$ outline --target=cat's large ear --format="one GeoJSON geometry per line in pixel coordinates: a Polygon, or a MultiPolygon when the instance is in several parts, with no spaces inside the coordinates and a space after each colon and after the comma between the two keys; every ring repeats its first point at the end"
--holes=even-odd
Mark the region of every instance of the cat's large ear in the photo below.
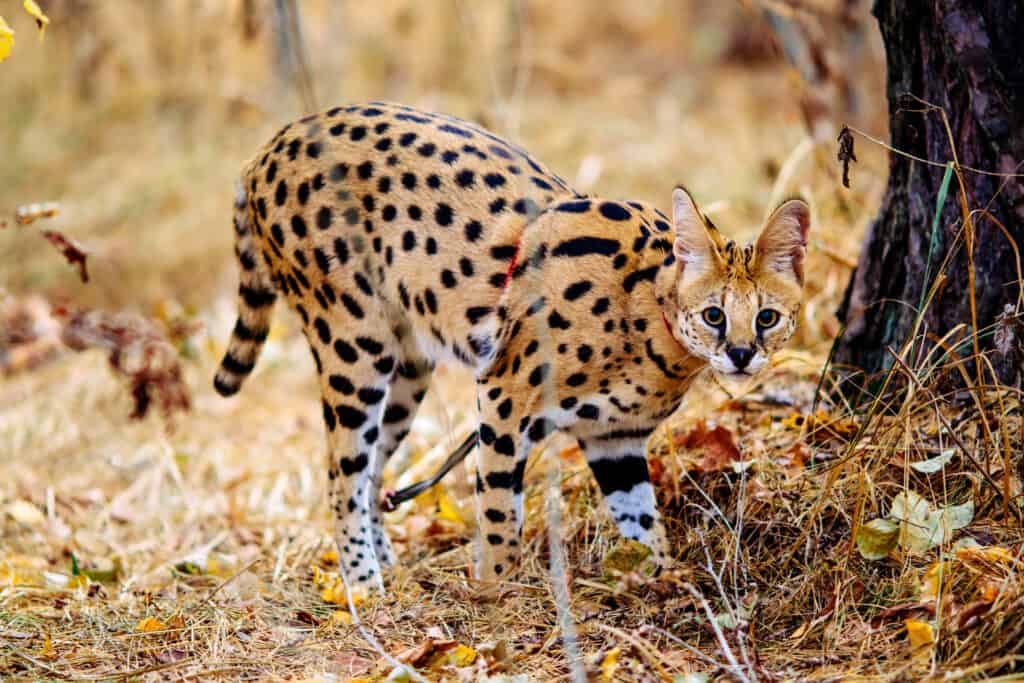
{"type": "Polygon", "coordinates": [[[775,209],[769,217],[756,243],[756,262],[758,267],[774,273],[793,276],[799,284],[803,285],[803,263],[806,252],[807,238],[810,225],[810,212],[807,204],[797,198],[785,202],[775,209]]]}
{"type": "Polygon", "coordinates": [[[685,275],[688,279],[702,275],[715,267],[719,257],[716,243],[709,233],[709,229],[693,198],[682,186],[675,188],[672,194],[673,222],[675,236],[674,245],[674,253],[685,275]]]}

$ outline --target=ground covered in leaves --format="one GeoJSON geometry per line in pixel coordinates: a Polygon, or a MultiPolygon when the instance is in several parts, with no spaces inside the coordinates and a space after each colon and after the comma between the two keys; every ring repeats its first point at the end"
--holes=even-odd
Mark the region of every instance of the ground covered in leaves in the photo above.
{"type": "MultiPolygon", "coordinates": [[[[892,370],[856,405],[839,398],[827,360],[838,326],[833,314],[857,257],[860,236],[884,189],[885,160],[877,147],[859,145],[846,190],[835,157],[839,118],[884,135],[878,47],[842,54],[829,88],[810,88],[759,39],[753,16],[676,3],[612,3],[600,14],[587,2],[525,3],[525,15],[509,15],[503,4],[438,3],[425,14],[405,0],[340,5],[309,1],[306,33],[322,104],[387,97],[470,117],[521,142],[584,190],[666,203],[671,185],[683,179],[725,232],[750,237],[766,209],[788,194],[804,194],[814,212],[804,317],[792,345],[753,386],[729,391],[705,381],[651,441],[651,466],[678,563],[657,577],[647,575],[644,549],[620,542],[576,448],[556,438],[531,456],[523,568],[496,603],[480,602],[469,574],[473,517],[469,471],[459,467],[438,487],[386,517],[400,557],[385,597],[348,599],[338,583],[324,492],[323,434],[311,359],[294,317],[280,309],[256,372],[236,399],[217,398],[210,382],[232,323],[235,279],[230,228],[231,186],[239,165],[280,123],[301,113],[288,83],[274,79],[267,20],[252,27],[235,12],[261,3],[54,4],[45,44],[21,39],[35,30],[28,18],[8,16],[20,39],[7,62],[13,106],[0,142],[11,160],[0,172],[0,577],[0,678],[102,680],[573,680],[682,681],[1012,679],[1024,667],[1021,495],[1024,444],[1019,393],[976,380],[956,354],[895,349],[892,370]]],[[[389,482],[397,487],[422,478],[473,428],[471,378],[442,367],[389,482]]]]}

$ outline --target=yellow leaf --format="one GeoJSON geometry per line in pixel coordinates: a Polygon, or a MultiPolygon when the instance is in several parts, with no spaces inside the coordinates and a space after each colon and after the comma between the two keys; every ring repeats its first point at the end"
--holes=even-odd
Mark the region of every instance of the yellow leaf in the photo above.
{"type": "Polygon", "coordinates": [[[951,575],[953,568],[953,562],[935,562],[927,569],[922,579],[920,594],[922,601],[930,601],[934,600],[938,597],[940,586],[940,579],[942,585],[946,586],[950,583],[951,575]]]}
{"type": "Polygon", "coordinates": [[[446,490],[441,489],[438,494],[438,515],[440,518],[460,524],[465,523],[458,506],[446,490]]]}
{"type": "Polygon", "coordinates": [[[49,659],[55,658],[56,654],[51,638],[48,635],[39,649],[38,656],[42,658],[49,659]]]}
{"type": "Polygon", "coordinates": [[[338,553],[336,549],[330,549],[321,554],[321,562],[325,564],[338,564],[338,553]]]}
{"type": "Polygon", "coordinates": [[[906,619],[904,623],[907,630],[908,638],[911,645],[915,650],[921,648],[932,646],[935,642],[934,631],[930,623],[924,621],[913,619],[906,619]]]}
{"type": "Polygon", "coordinates": [[[9,55],[14,44],[14,32],[2,17],[0,17],[0,62],[4,61],[9,55]]]}
{"type": "Polygon", "coordinates": [[[39,32],[40,40],[44,39],[43,38],[46,26],[50,23],[50,19],[45,15],[34,0],[24,0],[23,5],[24,9],[35,19],[39,32]]]}
{"type": "Polygon", "coordinates": [[[147,632],[162,631],[167,629],[168,625],[153,617],[148,617],[137,623],[136,630],[140,632],[147,632]]]}
{"type": "Polygon", "coordinates": [[[618,647],[614,647],[608,652],[603,659],[600,665],[602,679],[606,681],[612,681],[618,666],[618,660],[622,650],[618,647]]]}
{"type": "Polygon", "coordinates": [[[443,651],[432,657],[429,662],[428,668],[436,670],[446,666],[464,667],[469,666],[476,660],[477,653],[474,649],[464,645],[459,644],[454,647],[443,651]]]}
{"type": "Polygon", "coordinates": [[[328,621],[328,625],[333,626],[347,626],[352,624],[352,617],[350,612],[345,610],[333,610],[328,621]]]}
{"type": "MultiPolygon", "coordinates": [[[[323,601],[331,604],[348,605],[348,600],[343,579],[336,572],[324,572],[314,565],[313,569],[314,575],[313,579],[314,585],[320,588],[320,594],[323,601]]],[[[368,596],[366,589],[358,588],[352,592],[352,603],[357,606],[365,602],[368,596]]]]}
{"type": "Polygon", "coordinates": [[[1015,559],[1013,553],[1004,547],[996,546],[987,546],[985,547],[969,547],[958,549],[956,553],[957,558],[963,561],[980,560],[996,563],[1012,563],[1015,559]]]}
{"type": "Polygon", "coordinates": [[[862,556],[870,560],[884,559],[895,547],[897,543],[900,529],[899,524],[887,519],[873,519],[858,528],[856,536],[857,549],[862,556]]]}
{"type": "Polygon", "coordinates": [[[1002,590],[1003,586],[1001,582],[986,581],[980,590],[981,599],[992,603],[998,597],[1002,590]]]}
{"type": "Polygon", "coordinates": [[[429,489],[417,499],[417,503],[426,514],[435,512],[439,518],[459,525],[465,525],[468,521],[462,512],[460,507],[445,488],[440,485],[429,489]]]}

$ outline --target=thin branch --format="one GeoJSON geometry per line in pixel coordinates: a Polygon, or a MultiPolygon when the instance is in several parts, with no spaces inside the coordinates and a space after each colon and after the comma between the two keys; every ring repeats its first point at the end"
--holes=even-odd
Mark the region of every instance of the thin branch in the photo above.
{"type": "MultiPolygon", "coordinates": [[[[912,160],[928,165],[941,168],[945,168],[950,162],[939,162],[927,159],[904,151],[894,147],[884,141],[853,126],[847,126],[849,130],[874,143],[886,149],[891,152],[912,160]]],[[[991,171],[958,164],[959,163],[953,162],[960,170],[983,175],[1006,178],[1013,178],[1024,177],[1024,173],[1008,173],[991,171]]]]}

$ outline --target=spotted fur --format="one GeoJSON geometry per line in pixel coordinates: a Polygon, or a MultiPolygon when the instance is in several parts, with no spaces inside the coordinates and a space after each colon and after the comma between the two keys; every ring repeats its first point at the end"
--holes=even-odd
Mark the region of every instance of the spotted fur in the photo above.
{"type": "Polygon", "coordinates": [[[583,196],[520,148],[468,122],[399,105],[374,103],[328,110],[285,126],[244,169],[236,203],[236,252],[241,272],[236,329],[213,384],[222,395],[234,394],[253,367],[267,332],[271,307],[279,293],[299,315],[319,374],[328,443],[331,505],[336,517],[340,564],[350,584],[382,587],[380,567],[394,561],[378,505],[381,469],[406,435],[436,363],[450,361],[470,367],[478,381],[478,578],[492,581],[510,573],[519,555],[524,467],[531,448],[556,429],[576,436],[621,533],[652,547],[659,562],[667,560],[667,546],[645,460],[646,437],[675,409],[695,376],[708,365],[728,373],[718,356],[739,344],[749,344],[765,356],[790,335],[800,303],[800,268],[807,227],[806,206],[795,201],[778,209],[755,246],[742,248],[721,239],[683,189],[674,191],[673,219],[645,204],[583,196]],[[715,342],[693,320],[711,300],[724,309],[729,321],[715,342]],[[780,308],[779,329],[753,338],[744,332],[761,305],[780,308]]]}

